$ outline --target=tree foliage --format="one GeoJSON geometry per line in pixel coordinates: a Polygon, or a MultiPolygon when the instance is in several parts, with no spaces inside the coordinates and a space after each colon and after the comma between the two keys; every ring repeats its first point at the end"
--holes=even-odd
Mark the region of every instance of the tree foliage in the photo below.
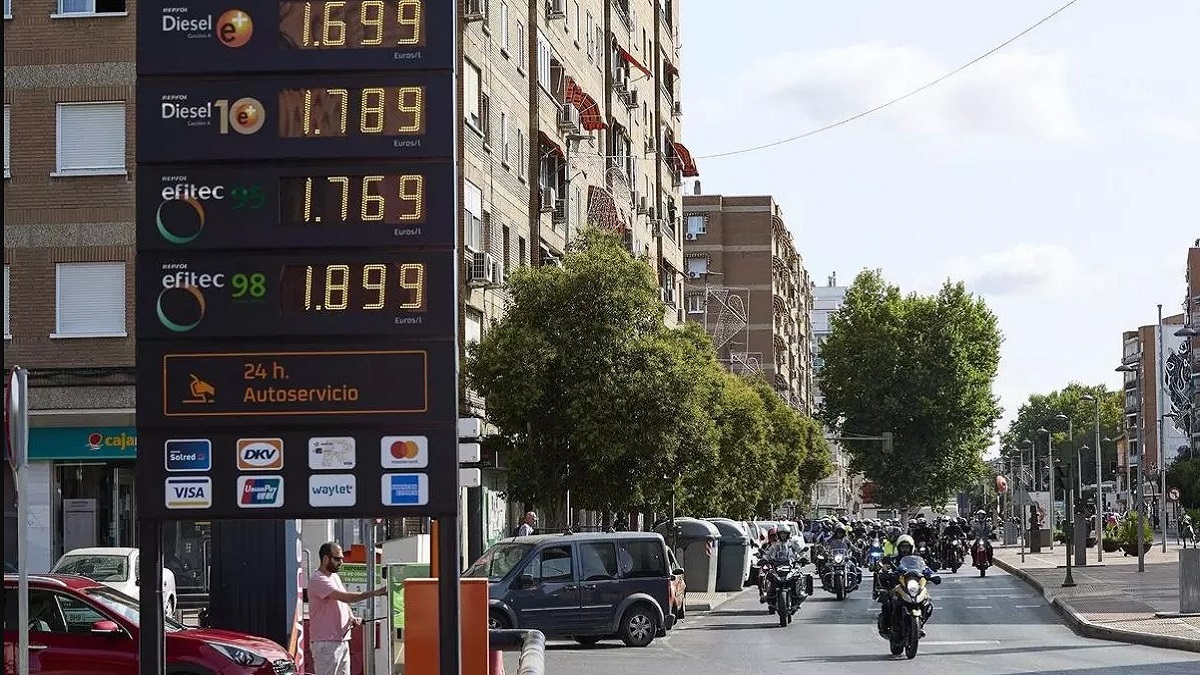
{"type": "Polygon", "coordinates": [[[509,277],[509,312],[486,330],[481,341],[468,348],[463,381],[487,399],[487,417],[501,432],[492,442],[509,453],[507,497],[552,509],[570,489],[573,507],[604,512],[667,507],[674,493],[680,513],[750,517],[795,494],[828,472],[828,451],[813,421],[785,405],[768,385],[750,382],[725,370],[717,360],[710,339],[702,327],[691,323],[672,328],[664,325],[657,281],[648,265],[628,254],[616,236],[592,229],[577,239],[559,267],[520,268],[509,277]],[[764,491],[764,476],[779,475],[771,495],[764,491]]]}
{"type": "Polygon", "coordinates": [[[944,504],[956,491],[973,483],[983,472],[982,458],[1001,410],[991,388],[998,369],[1001,338],[996,319],[983,300],[968,293],[963,284],[945,283],[936,295],[902,294],[898,287],[887,282],[880,271],[860,272],[848,290],[844,306],[831,318],[831,332],[820,350],[825,363],[818,374],[824,402],[820,415],[824,422],[845,437],[894,433],[893,452],[885,453],[880,442],[844,440],[852,456],[851,467],[876,484],[876,499],[883,505],[902,508],[944,504]]]}
{"type": "Polygon", "coordinates": [[[1030,450],[1024,448],[1026,440],[1036,445],[1040,465],[1044,473],[1048,435],[1053,434],[1054,458],[1075,464],[1079,448],[1086,445],[1091,451],[1083,460],[1087,476],[1094,475],[1094,452],[1096,444],[1096,410],[1094,402],[1083,400],[1082,396],[1092,396],[1100,402],[1101,469],[1104,480],[1112,480],[1111,463],[1117,460],[1115,444],[1103,442],[1104,438],[1115,438],[1122,433],[1124,398],[1122,391],[1111,391],[1104,385],[1086,385],[1076,382],[1072,382],[1062,389],[1045,394],[1032,394],[1021,406],[1008,428],[1001,436],[1001,451],[1015,458],[1018,451],[1023,451],[1025,464],[1028,468],[1032,462],[1030,450]],[[1060,414],[1066,416],[1065,420],[1056,418],[1060,414]],[[1048,433],[1040,432],[1044,428],[1048,433]]]}

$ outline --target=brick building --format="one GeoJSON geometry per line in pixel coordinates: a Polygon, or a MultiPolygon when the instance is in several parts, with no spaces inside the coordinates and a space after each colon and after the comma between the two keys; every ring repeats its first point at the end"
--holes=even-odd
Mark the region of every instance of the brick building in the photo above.
{"type": "Polygon", "coordinates": [[[783,220],[781,209],[771,196],[739,196],[699,195],[684,197],[685,230],[684,260],[688,277],[684,311],[688,319],[704,323],[714,341],[720,359],[737,372],[763,375],[773,384],[777,392],[796,409],[809,414],[814,409],[810,314],[813,303],[812,285],[802,259],[783,220]]]}

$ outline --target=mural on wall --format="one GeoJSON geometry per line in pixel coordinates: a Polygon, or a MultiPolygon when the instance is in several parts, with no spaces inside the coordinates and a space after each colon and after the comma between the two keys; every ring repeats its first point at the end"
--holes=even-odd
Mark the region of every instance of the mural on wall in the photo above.
{"type": "Polygon", "coordinates": [[[1190,404],[1191,384],[1190,354],[1187,339],[1176,338],[1171,334],[1177,326],[1163,325],[1162,342],[1166,356],[1163,367],[1158,374],[1158,384],[1162,391],[1166,412],[1173,416],[1162,419],[1165,453],[1168,462],[1189,447],[1193,415],[1190,404]]]}

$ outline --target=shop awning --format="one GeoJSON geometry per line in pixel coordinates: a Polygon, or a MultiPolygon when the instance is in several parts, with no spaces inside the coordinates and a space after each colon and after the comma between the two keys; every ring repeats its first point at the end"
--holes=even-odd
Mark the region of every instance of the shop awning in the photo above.
{"type": "Polygon", "coordinates": [[[641,71],[648,77],[653,77],[652,72],[645,66],[638,61],[633,55],[618,44],[614,40],[614,44],[620,55],[628,64],[641,71]]]}
{"type": "Polygon", "coordinates": [[[543,131],[539,131],[539,140],[541,145],[549,148],[552,153],[556,154],[561,158],[565,160],[565,154],[561,146],[551,138],[543,131]]]}
{"type": "Polygon", "coordinates": [[[575,106],[580,111],[581,124],[585,130],[592,131],[604,129],[606,125],[597,102],[580,87],[569,75],[566,79],[565,94],[567,102],[575,106]]]}
{"type": "Polygon", "coordinates": [[[699,176],[698,169],[690,153],[682,143],[672,141],[673,146],[679,166],[684,177],[694,177],[699,176]]]}

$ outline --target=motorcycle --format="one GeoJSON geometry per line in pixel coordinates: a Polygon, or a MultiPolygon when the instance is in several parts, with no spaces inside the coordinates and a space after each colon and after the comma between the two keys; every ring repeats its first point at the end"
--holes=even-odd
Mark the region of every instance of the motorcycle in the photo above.
{"type": "Polygon", "coordinates": [[[940,568],[939,562],[925,541],[919,541],[914,552],[914,555],[925,560],[930,567],[935,570],[940,568]]]}
{"type": "Polygon", "coordinates": [[[831,542],[828,552],[831,557],[825,566],[821,576],[823,590],[833,593],[838,600],[843,600],[847,594],[857,589],[861,583],[861,571],[848,546],[845,542],[831,542]]]}
{"type": "Polygon", "coordinates": [[[887,632],[891,655],[898,656],[902,651],[908,659],[914,658],[918,651],[924,623],[932,610],[932,602],[926,586],[927,581],[931,581],[936,585],[941,584],[941,577],[935,574],[927,578],[924,573],[927,563],[921,558],[915,555],[902,558],[897,565],[898,583],[891,591],[891,612],[887,632]]]}
{"type": "Polygon", "coordinates": [[[780,627],[785,627],[791,623],[792,617],[807,597],[811,595],[813,582],[811,575],[802,574],[799,562],[787,560],[764,563],[762,572],[767,578],[767,597],[768,611],[778,615],[780,627]]]}
{"type": "Polygon", "coordinates": [[[953,574],[956,574],[959,568],[964,564],[966,547],[964,541],[958,537],[952,539],[948,539],[943,542],[943,556],[946,561],[945,567],[949,568],[953,574]]]}
{"type": "Polygon", "coordinates": [[[985,577],[987,569],[991,566],[986,543],[981,537],[977,537],[971,547],[973,566],[978,569],[981,577],[985,577]]]}
{"type": "Polygon", "coordinates": [[[874,573],[879,570],[883,556],[883,549],[879,539],[873,539],[870,546],[867,551],[866,557],[868,570],[874,573]]]}

